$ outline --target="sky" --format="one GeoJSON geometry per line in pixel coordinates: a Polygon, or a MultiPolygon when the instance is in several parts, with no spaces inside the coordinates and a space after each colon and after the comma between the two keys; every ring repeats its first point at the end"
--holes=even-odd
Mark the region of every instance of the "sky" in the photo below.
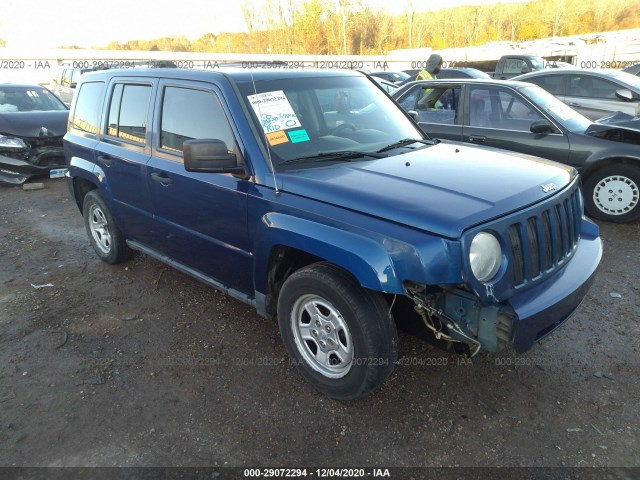
{"type": "MultiPolygon", "coordinates": [[[[112,41],[124,42],[128,40],[156,38],[181,34],[192,40],[206,33],[246,31],[240,0],[184,0],[171,2],[167,0],[110,0],[106,1],[86,0],[82,2],[70,0],[3,0],[3,14],[0,18],[0,37],[6,41],[6,47],[23,50],[36,50],[74,45],[86,48],[104,46],[112,41]]],[[[498,0],[368,0],[373,8],[383,8],[394,13],[402,12],[407,3],[411,3],[416,11],[457,6],[465,4],[493,4],[498,0]]],[[[264,5],[265,0],[254,0],[256,6],[264,5]]]]}

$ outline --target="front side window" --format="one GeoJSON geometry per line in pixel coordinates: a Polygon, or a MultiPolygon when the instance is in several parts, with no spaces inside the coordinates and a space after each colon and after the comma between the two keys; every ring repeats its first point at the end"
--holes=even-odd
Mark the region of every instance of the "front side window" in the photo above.
{"type": "Polygon", "coordinates": [[[104,88],[104,82],[88,82],[81,85],[76,104],[70,128],[97,135],[100,115],[100,108],[102,103],[104,88]]]}
{"type": "Polygon", "coordinates": [[[584,97],[610,99],[616,99],[615,91],[621,87],[612,82],[589,75],[572,75],[569,80],[568,91],[568,95],[579,97],[584,97]]]}
{"type": "Polygon", "coordinates": [[[235,149],[235,141],[225,113],[216,95],[209,91],[180,87],[166,87],[163,96],[160,145],[162,149],[182,154],[184,141],[195,139],[216,139],[224,141],[230,153],[235,149]]]}
{"type": "Polygon", "coordinates": [[[500,88],[483,87],[472,87],[470,93],[470,126],[530,132],[531,122],[543,119],[542,115],[512,91],[500,88]]]}
{"type": "Polygon", "coordinates": [[[125,140],[141,144],[145,144],[148,112],[152,89],[150,85],[116,84],[113,91],[109,111],[107,134],[125,140]]]}

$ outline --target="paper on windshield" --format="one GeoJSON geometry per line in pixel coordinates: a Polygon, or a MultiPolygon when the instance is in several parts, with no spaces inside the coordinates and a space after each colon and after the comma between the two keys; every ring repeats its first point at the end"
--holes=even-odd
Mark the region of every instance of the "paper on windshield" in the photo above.
{"type": "Polygon", "coordinates": [[[262,125],[264,132],[268,133],[302,126],[284,92],[282,90],[276,91],[261,93],[247,97],[262,125]]]}

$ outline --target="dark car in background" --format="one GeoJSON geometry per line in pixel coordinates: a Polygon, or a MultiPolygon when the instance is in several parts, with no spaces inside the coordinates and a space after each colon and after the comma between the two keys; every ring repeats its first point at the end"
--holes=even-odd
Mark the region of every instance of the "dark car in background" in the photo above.
{"type": "Polygon", "coordinates": [[[485,79],[492,78],[488,74],[480,70],[474,68],[460,67],[456,67],[454,68],[445,68],[441,69],[437,75],[438,79],[463,78],[476,78],[485,79]]]}
{"type": "Polygon", "coordinates": [[[574,166],[582,174],[585,193],[585,206],[590,216],[610,221],[625,222],[640,218],[640,131],[619,126],[595,123],[569,107],[541,88],[525,82],[488,80],[461,80],[415,81],[394,92],[391,96],[407,111],[414,112],[422,129],[432,137],[472,143],[538,156],[574,166]]]}
{"type": "Polygon", "coordinates": [[[67,128],[68,108],[50,90],[38,85],[0,84],[0,183],[13,184],[22,184],[32,176],[49,174],[50,170],[58,168],[66,168],[62,140],[67,128]]]}
{"type": "Polygon", "coordinates": [[[612,113],[619,111],[632,116],[640,116],[640,78],[625,72],[611,70],[551,69],[522,75],[513,79],[536,84],[556,96],[565,103],[592,120],[597,120],[612,113]]]}
{"type": "Polygon", "coordinates": [[[368,74],[374,77],[380,78],[393,83],[399,83],[404,81],[410,77],[407,73],[400,71],[379,71],[373,72],[368,74]]]}

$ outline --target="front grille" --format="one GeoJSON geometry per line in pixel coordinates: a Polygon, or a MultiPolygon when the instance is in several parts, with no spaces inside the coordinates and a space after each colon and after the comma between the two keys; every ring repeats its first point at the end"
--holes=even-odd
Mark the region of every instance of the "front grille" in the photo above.
{"type": "Polygon", "coordinates": [[[519,286],[552,271],[562,265],[573,252],[579,240],[582,211],[580,192],[578,188],[574,188],[569,194],[564,196],[545,209],[537,212],[532,216],[521,222],[511,224],[508,229],[508,239],[510,246],[514,279],[514,286],[519,286]]]}

